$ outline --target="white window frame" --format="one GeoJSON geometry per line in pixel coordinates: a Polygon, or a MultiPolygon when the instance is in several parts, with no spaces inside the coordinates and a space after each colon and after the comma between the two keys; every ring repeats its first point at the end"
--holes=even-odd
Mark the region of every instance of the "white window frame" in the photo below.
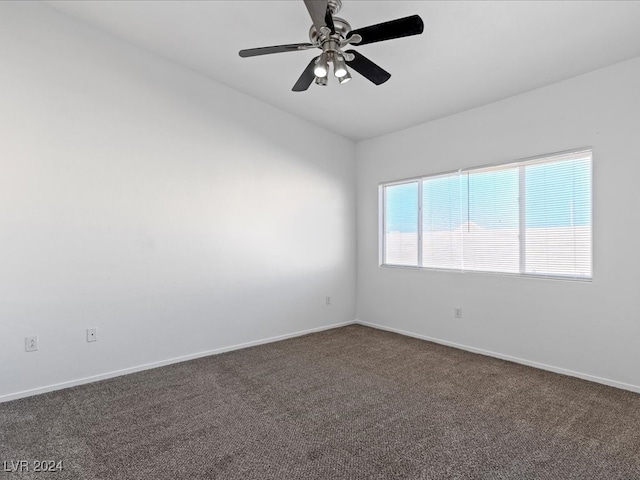
{"type": "Polygon", "coordinates": [[[378,262],[380,267],[444,272],[471,273],[517,277],[528,277],[585,282],[593,282],[594,270],[593,253],[594,249],[593,238],[593,205],[594,201],[593,178],[594,164],[592,147],[585,147],[577,149],[564,151],[524,158],[518,160],[442,172],[380,183],[378,187],[379,195],[378,214],[379,220],[379,249],[378,262]],[[423,180],[436,177],[469,172],[478,173],[484,171],[505,169],[511,167],[517,168],[531,165],[557,162],[577,158],[582,155],[590,157],[590,230],[590,258],[591,276],[582,276],[526,272],[526,256],[524,252],[526,245],[525,186],[525,168],[519,168],[519,243],[520,253],[519,258],[520,264],[519,273],[448,268],[423,266],[422,198],[423,180]],[[418,182],[418,229],[417,266],[389,264],[384,264],[386,248],[385,242],[386,218],[385,187],[404,184],[413,182],[418,182]]]}

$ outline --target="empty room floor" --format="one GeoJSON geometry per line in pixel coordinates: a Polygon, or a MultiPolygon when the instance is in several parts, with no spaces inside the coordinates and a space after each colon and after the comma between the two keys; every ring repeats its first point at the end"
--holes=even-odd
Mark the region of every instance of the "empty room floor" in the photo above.
{"type": "Polygon", "coordinates": [[[4,478],[110,479],[439,479],[640,479],[640,395],[621,390],[358,325],[350,326],[195,360],[11,402],[0,404],[0,457],[4,478]],[[61,461],[62,470],[46,473],[32,472],[35,460],[61,461]],[[30,471],[8,471],[20,461],[26,461],[30,471]]]}

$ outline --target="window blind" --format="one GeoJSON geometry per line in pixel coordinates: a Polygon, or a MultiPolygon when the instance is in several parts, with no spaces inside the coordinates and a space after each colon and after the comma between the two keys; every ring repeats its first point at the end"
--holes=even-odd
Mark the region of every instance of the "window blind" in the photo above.
{"type": "Polygon", "coordinates": [[[525,246],[525,269],[526,273],[556,275],[574,277],[591,277],[591,158],[576,158],[557,162],[543,163],[525,166],[525,246]]]}
{"type": "Polygon", "coordinates": [[[589,149],[496,166],[469,169],[383,185],[384,213],[383,264],[467,271],[475,271],[577,278],[591,278],[591,171],[592,155],[589,149]]]}
{"type": "Polygon", "coordinates": [[[384,205],[385,210],[384,219],[384,239],[385,251],[384,256],[386,264],[404,266],[418,266],[418,193],[419,183],[415,181],[405,183],[385,186],[384,205]]]}

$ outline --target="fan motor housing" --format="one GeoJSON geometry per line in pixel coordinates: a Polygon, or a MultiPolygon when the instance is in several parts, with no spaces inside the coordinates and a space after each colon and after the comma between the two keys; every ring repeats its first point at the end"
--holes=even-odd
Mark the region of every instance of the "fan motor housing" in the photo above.
{"type": "MultiPolygon", "coordinates": [[[[338,35],[343,39],[352,31],[351,27],[349,23],[345,20],[339,17],[333,17],[333,21],[336,33],[338,35]]],[[[325,41],[314,25],[312,25],[309,31],[309,36],[310,42],[315,45],[319,45],[325,41]]]]}

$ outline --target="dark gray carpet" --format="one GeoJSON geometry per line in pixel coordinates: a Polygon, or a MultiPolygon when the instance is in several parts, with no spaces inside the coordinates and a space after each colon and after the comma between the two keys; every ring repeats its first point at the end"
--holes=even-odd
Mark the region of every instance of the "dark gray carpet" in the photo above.
{"type": "Polygon", "coordinates": [[[15,460],[63,460],[62,473],[1,473],[5,478],[108,479],[162,480],[191,479],[624,479],[640,479],[640,395],[361,326],[347,327],[192,361],[16,401],[0,404],[0,463],[15,460]]]}

